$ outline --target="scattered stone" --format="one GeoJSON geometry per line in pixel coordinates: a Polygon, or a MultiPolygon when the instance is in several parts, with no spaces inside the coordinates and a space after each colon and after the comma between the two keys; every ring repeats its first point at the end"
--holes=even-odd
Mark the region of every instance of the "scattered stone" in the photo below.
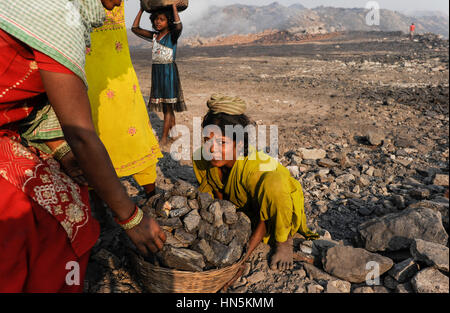
{"type": "Polygon", "coordinates": [[[446,229],[449,229],[449,203],[447,198],[445,202],[440,202],[428,200],[424,200],[410,205],[408,208],[414,209],[415,208],[428,208],[440,213],[441,215],[443,224],[446,229]]]}
{"type": "Polygon", "coordinates": [[[372,214],[374,212],[375,208],[376,207],[370,206],[362,206],[364,207],[360,207],[358,211],[362,216],[368,216],[372,214]]]}
{"type": "Polygon", "coordinates": [[[361,293],[365,294],[374,293],[374,292],[373,288],[366,286],[362,286],[364,287],[358,287],[353,290],[352,293],[361,293]]]}
{"type": "Polygon", "coordinates": [[[379,169],[378,168],[374,170],[373,175],[375,177],[381,177],[383,176],[383,172],[379,169]]]}
{"type": "Polygon", "coordinates": [[[350,182],[355,180],[355,176],[352,174],[344,174],[336,178],[335,182],[338,184],[341,184],[350,182]]]}
{"type": "Polygon", "coordinates": [[[295,251],[293,256],[293,260],[296,262],[305,262],[309,264],[314,264],[316,260],[314,257],[314,256],[304,253],[300,251],[295,251]]]}
{"type": "Polygon", "coordinates": [[[249,285],[250,285],[256,284],[266,279],[265,274],[261,271],[257,271],[251,275],[247,277],[247,281],[249,285]]]}
{"type": "Polygon", "coordinates": [[[202,239],[209,240],[213,239],[215,231],[215,228],[210,224],[204,220],[201,220],[199,224],[198,235],[199,238],[202,239]]]}
{"type": "Polygon", "coordinates": [[[234,238],[231,242],[228,247],[227,253],[226,253],[222,262],[224,266],[228,266],[232,265],[238,261],[241,257],[243,252],[244,243],[240,242],[238,238],[234,238]]]}
{"type": "Polygon", "coordinates": [[[213,224],[214,227],[221,227],[219,226],[223,225],[223,210],[221,207],[219,202],[217,201],[216,201],[212,203],[208,209],[212,214],[214,219],[213,224]]]}
{"type": "Polygon", "coordinates": [[[204,220],[211,224],[214,223],[214,215],[206,209],[200,209],[199,213],[203,220],[204,220]]]}
{"type": "Polygon", "coordinates": [[[329,281],[326,286],[326,293],[350,293],[351,289],[351,283],[341,280],[331,280],[333,281],[329,281]]]}
{"type": "Polygon", "coordinates": [[[196,238],[196,236],[187,232],[183,229],[177,229],[174,234],[173,236],[177,239],[184,244],[185,244],[188,246],[192,244],[195,240],[196,238]]]}
{"type": "Polygon", "coordinates": [[[190,199],[192,200],[188,200],[188,206],[193,210],[199,210],[199,208],[200,208],[197,200],[195,199],[190,199]]]}
{"type": "Polygon", "coordinates": [[[166,236],[166,240],[165,245],[171,246],[177,248],[188,248],[189,246],[189,244],[181,241],[177,238],[169,231],[164,230],[164,232],[166,236]]]}
{"type": "Polygon", "coordinates": [[[336,278],[321,270],[313,265],[306,263],[304,264],[303,265],[304,269],[306,272],[309,278],[315,280],[324,280],[328,281],[331,280],[336,279],[336,278]]]}
{"type": "Polygon", "coordinates": [[[245,213],[241,212],[237,212],[238,216],[238,220],[237,223],[231,226],[230,229],[235,232],[235,237],[238,238],[239,242],[242,242],[243,244],[247,243],[250,237],[252,232],[251,227],[251,222],[247,215],[245,213]]]}
{"type": "Polygon", "coordinates": [[[370,144],[374,146],[378,146],[382,144],[385,139],[385,136],[379,131],[369,130],[367,133],[367,135],[365,137],[370,144]]]}
{"type": "MultiPolygon", "coordinates": [[[[188,199],[195,199],[197,192],[196,188],[189,183],[185,181],[181,180],[177,180],[174,185],[171,191],[171,194],[175,196],[179,196],[184,197],[188,199]]],[[[196,208],[191,208],[194,209],[196,208]]]]}
{"type": "Polygon", "coordinates": [[[413,289],[418,293],[449,293],[449,278],[443,274],[438,270],[434,268],[426,268],[415,275],[411,282],[413,289]]]}
{"type": "Polygon", "coordinates": [[[373,286],[374,293],[380,294],[391,293],[389,289],[383,286],[373,286]]]}
{"type": "Polygon", "coordinates": [[[379,254],[380,254],[391,259],[396,263],[399,263],[404,261],[410,258],[412,258],[412,256],[409,248],[405,249],[404,249],[393,251],[387,251],[379,252],[379,254]]]}
{"type": "Polygon", "coordinates": [[[398,284],[395,289],[395,292],[398,293],[414,293],[413,287],[412,286],[410,282],[409,282],[402,284],[398,284]]]}
{"type": "Polygon", "coordinates": [[[182,217],[189,213],[192,210],[187,206],[176,209],[172,209],[169,214],[169,217],[172,218],[182,217]]]}
{"type": "Polygon", "coordinates": [[[162,252],[162,259],[163,263],[166,267],[180,270],[184,270],[189,271],[198,272],[202,271],[205,266],[204,260],[202,255],[195,251],[189,249],[177,248],[173,248],[167,245],[162,252]]]}
{"type": "Polygon", "coordinates": [[[206,210],[214,200],[213,200],[212,196],[208,193],[199,193],[198,196],[198,200],[200,207],[200,209],[204,209],[206,210]]]}
{"type": "MultiPolygon", "coordinates": [[[[373,268],[366,266],[371,262],[376,262],[379,267],[379,274],[380,276],[389,270],[393,265],[393,261],[390,259],[377,254],[371,253],[363,249],[350,247],[351,246],[336,246],[327,250],[326,255],[322,261],[326,272],[341,279],[355,283],[361,283],[366,281],[366,277],[373,268]]],[[[373,277],[374,280],[377,277],[373,277]]]]}
{"type": "Polygon", "coordinates": [[[289,171],[292,177],[296,178],[300,177],[300,171],[298,166],[296,165],[294,166],[288,166],[286,167],[289,171]]]}
{"type": "Polygon", "coordinates": [[[433,181],[433,184],[439,186],[449,187],[449,175],[440,174],[436,174],[436,175],[433,181]]]}
{"type": "Polygon", "coordinates": [[[175,229],[181,228],[183,227],[183,223],[181,222],[180,218],[176,217],[177,218],[156,218],[156,220],[160,226],[167,227],[171,231],[175,229]]]}
{"type": "Polygon", "coordinates": [[[300,247],[301,252],[305,253],[306,254],[312,254],[312,248],[308,246],[301,244],[300,247]]]}
{"type": "Polygon", "coordinates": [[[198,228],[200,223],[201,217],[198,212],[197,210],[193,210],[183,219],[184,226],[187,232],[191,233],[195,232],[198,228]]]}
{"type": "Polygon", "coordinates": [[[396,158],[395,162],[400,164],[405,167],[406,167],[410,166],[413,161],[413,159],[409,158],[396,158]]]}
{"type": "Polygon", "coordinates": [[[214,252],[214,256],[212,260],[211,261],[212,264],[217,267],[221,267],[222,266],[222,262],[224,258],[228,251],[228,247],[225,245],[215,240],[211,240],[209,243],[211,247],[214,252]]]}
{"type": "Polygon", "coordinates": [[[312,282],[307,285],[307,293],[311,293],[309,294],[316,293],[321,293],[324,289],[324,287],[314,282],[312,282]]]}
{"type": "Polygon", "coordinates": [[[173,210],[174,209],[179,209],[188,207],[188,205],[187,198],[183,196],[174,196],[169,199],[169,203],[171,204],[173,210]]]}
{"type": "Polygon", "coordinates": [[[449,248],[445,246],[438,244],[421,240],[416,238],[412,243],[410,249],[412,255],[417,262],[422,262],[430,266],[436,267],[438,269],[449,273],[449,248]]]}
{"type": "Polygon", "coordinates": [[[416,199],[421,200],[426,199],[430,197],[431,193],[429,189],[421,188],[416,188],[418,189],[413,189],[409,192],[410,196],[416,199]]]}
{"type": "Polygon", "coordinates": [[[331,168],[339,166],[339,164],[338,164],[333,161],[329,159],[321,159],[318,161],[318,165],[319,165],[326,168],[331,168]]]}
{"type": "Polygon", "coordinates": [[[227,245],[230,243],[234,236],[234,232],[230,231],[229,227],[225,224],[222,224],[222,225],[218,227],[215,229],[214,238],[215,239],[224,244],[227,245]]]}
{"type": "Polygon", "coordinates": [[[305,160],[315,160],[324,159],[326,156],[326,151],[321,149],[309,149],[301,148],[299,151],[304,161],[305,160]]]}
{"type": "Polygon", "coordinates": [[[395,290],[399,284],[399,282],[395,280],[395,279],[388,275],[386,275],[383,281],[383,285],[388,288],[392,290],[395,290]]]}
{"type": "Polygon", "coordinates": [[[166,201],[165,201],[162,199],[161,198],[158,202],[156,209],[156,211],[157,215],[165,218],[169,218],[170,212],[172,209],[170,202],[166,201]]]}
{"type": "Polygon", "coordinates": [[[291,155],[291,160],[292,160],[291,164],[295,165],[300,166],[300,165],[302,162],[302,157],[294,153],[294,154],[291,155]]]}
{"type": "Polygon", "coordinates": [[[359,235],[366,249],[373,252],[380,251],[393,251],[408,248],[414,238],[446,245],[448,240],[448,236],[442,224],[440,213],[434,211],[426,208],[420,209],[407,209],[398,213],[394,213],[386,215],[380,218],[376,218],[360,225],[358,229],[359,235]]]}
{"type": "Polygon", "coordinates": [[[236,212],[236,206],[232,203],[228,201],[222,200],[219,201],[219,202],[223,211],[223,219],[226,224],[230,225],[235,224],[238,220],[238,216],[236,212]]]}
{"type": "Polygon", "coordinates": [[[208,262],[212,263],[214,256],[214,252],[206,240],[202,239],[200,240],[194,244],[193,249],[198,252],[202,254],[208,262]]]}
{"type": "Polygon", "coordinates": [[[332,237],[329,231],[325,230],[319,230],[318,233],[320,235],[320,239],[323,240],[327,240],[331,241],[332,239],[332,237]]]}
{"type": "Polygon", "coordinates": [[[374,176],[375,168],[371,166],[366,170],[365,174],[371,177],[374,176]]]}
{"type": "Polygon", "coordinates": [[[392,197],[392,201],[397,208],[401,210],[405,209],[406,207],[406,202],[404,197],[400,195],[395,195],[392,197]]]}
{"type": "Polygon", "coordinates": [[[407,281],[412,277],[419,271],[419,267],[417,263],[416,264],[412,258],[411,258],[399,263],[394,265],[394,267],[387,273],[393,278],[400,283],[403,283],[407,281]]]}
{"type": "Polygon", "coordinates": [[[320,259],[325,256],[327,250],[339,244],[338,242],[331,240],[327,240],[317,239],[319,240],[314,240],[312,243],[312,247],[311,252],[312,254],[320,259]]]}

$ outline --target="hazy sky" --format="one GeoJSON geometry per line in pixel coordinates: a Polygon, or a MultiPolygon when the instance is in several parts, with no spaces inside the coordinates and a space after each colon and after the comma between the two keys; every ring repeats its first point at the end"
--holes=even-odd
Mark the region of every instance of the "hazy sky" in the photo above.
{"type": "MultiPolygon", "coordinates": [[[[364,7],[369,0],[190,0],[190,7],[187,11],[182,13],[181,17],[185,23],[195,19],[211,5],[216,5],[220,6],[237,3],[252,5],[266,5],[276,1],[281,4],[288,5],[299,3],[309,8],[312,8],[321,5],[339,7],[364,7]]],[[[400,11],[425,10],[440,11],[449,14],[449,4],[448,0],[379,0],[377,1],[382,9],[388,9],[400,11]]],[[[139,8],[139,0],[126,0],[126,9],[127,25],[131,25],[139,8]]],[[[144,25],[148,25],[147,22],[148,18],[143,18],[144,25]]]]}

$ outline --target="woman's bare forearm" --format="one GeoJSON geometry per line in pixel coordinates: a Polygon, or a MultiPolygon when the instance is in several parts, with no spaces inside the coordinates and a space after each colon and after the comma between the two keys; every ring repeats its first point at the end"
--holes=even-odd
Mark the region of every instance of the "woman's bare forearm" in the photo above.
{"type": "Polygon", "coordinates": [[[73,129],[63,126],[63,130],[66,135],[66,139],[72,150],[85,176],[97,193],[108,205],[118,217],[121,221],[130,217],[134,211],[135,205],[128,196],[118,178],[107,151],[102,143],[96,133],[88,132],[81,130],[73,129]]]}
{"type": "Polygon", "coordinates": [[[135,206],[126,193],[118,178],[111,161],[105,148],[97,135],[92,121],[91,110],[86,88],[81,79],[74,75],[55,73],[45,71],[41,71],[42,80],[50,102],[58,118],[64,133],[66,139],[78,161],[79,165],[90,184],[113,211],[117,215],[119,219],[123,220],[131,216],[135,206]]]}

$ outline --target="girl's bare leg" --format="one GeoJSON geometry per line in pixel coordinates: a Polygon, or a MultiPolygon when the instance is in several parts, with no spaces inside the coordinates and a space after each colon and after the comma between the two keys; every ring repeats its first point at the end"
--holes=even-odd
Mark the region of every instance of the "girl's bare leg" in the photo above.
{"type": "Polygon", "coordinates": [[[172,107],[168,106],[169,107],[164,107],[163,114],[164,112],[164,121],[163,132],[161,141],[161,145],[166,145],[168,142],[168,135],[171,128],[172,120],[172,116],[174,116],[173,110],[172,107]]]}
{"type": "Polygon", "coordinates": [[[171,121],[171,128],[175,127],[176,123],[176,120],[174,112],[172,112],[171,121]]]}

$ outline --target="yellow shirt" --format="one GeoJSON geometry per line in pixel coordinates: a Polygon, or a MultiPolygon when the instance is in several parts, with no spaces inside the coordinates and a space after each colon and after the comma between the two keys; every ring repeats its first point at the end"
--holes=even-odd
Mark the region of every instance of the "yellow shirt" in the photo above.
{"type": "Polygon", "coordinates": [[[214,198],[214,192],[221,192],[227,200],[233,203],[250,217],[253,223],[266,220],[267,232],[263,242],[267,243],[272,235],[277,242],[283,242],[287,240],[289,235],[293,236],[298,231],[308,239],[315,239],[320,237],[308,229],[304,209],[304,198],[301,184],[291,176],[289,171],[277,161],[266,154],[250,147],[248,157],[239,157],[231,170],[225,186],[221,181],[218,168],[213,166],[203,158],[201,150],[197,150],[194,154],[193,166],[196,177],[200,185],[199,191],[210,193],[214,198]]]}

